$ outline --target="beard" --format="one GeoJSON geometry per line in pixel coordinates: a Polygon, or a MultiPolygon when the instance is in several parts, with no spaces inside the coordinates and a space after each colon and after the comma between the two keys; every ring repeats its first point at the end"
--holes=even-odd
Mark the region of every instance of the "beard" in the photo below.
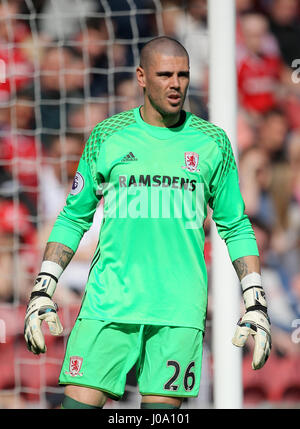
{"type": "Polygon", "coordinates": [[[151,105],[163,118],[174,117],[178,116],[181,112],[185,97],[182,97],[182,94],[178,105],[173,106],[171,105],[168,106],[168,103],[167,98],[165,102],[162,99],[158,100],[153,97],[149,93],[145,95],[148,99],[151,105]]]}

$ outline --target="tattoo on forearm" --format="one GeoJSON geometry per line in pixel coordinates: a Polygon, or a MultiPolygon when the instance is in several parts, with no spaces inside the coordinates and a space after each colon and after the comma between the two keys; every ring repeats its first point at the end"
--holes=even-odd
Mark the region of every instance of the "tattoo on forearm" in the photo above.
{"type": "Polygon", "coordinates": [[[63,269],[65,269],[71,260],[74,254],[74,252],[68,247],[60,243],[54,242],[49,242],[51,243],[47,243],[46,248],[44,254],[43,260],[49,260],[55,262],[60,265],[63,269]]]}
{"type": "Polygon", "coordinates": [[[234,261],[233,260],[233,265],[240,280],[248,274],[249,272],[248,264],[247,263],[243,257],[242,257],[240,258],[239,258],[234,261]]]}

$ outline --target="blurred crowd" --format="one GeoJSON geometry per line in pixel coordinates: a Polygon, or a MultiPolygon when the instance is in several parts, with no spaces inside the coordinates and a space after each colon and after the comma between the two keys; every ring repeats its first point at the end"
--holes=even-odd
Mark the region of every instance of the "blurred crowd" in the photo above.
{"type": "MultiPolygon", "coordinates": [[[[110,115],[140,105],[142,98],[134,79],[140,48],[152,37],[165,34],[180,40],[190,53],[191,80],[186,109],[208,120],[208,71],[209,39],[206,0],[115,0],[111,2],[96,0],[75,1],[43,0],[0,0],[0,298],[0,302],[25,305],[41,260],[44,247],[54,221],[69,191],[84,144],[93,126],[110,115]]],[[[254,228],[261,256],[263,282],[267,297],[272,325],[274,350],[282,356],[299,354],[299,345],[291,340],[293,321],[300,319],[300,7],[299,0],[236,0],[236,27],[238,102],[237,132],[238,162],[241,189],[246,209],[254,228]]],[[[97,210],[94,225],[82,241],[69,269],[61,276],[61,284],[56,293],[57,303],[80,303],[91,259],[96,246],[102,214],[101,204],[97,210]]],[[[209,220],[206,224],[207,239],[206,260],[210,271],[209,220]]]]}

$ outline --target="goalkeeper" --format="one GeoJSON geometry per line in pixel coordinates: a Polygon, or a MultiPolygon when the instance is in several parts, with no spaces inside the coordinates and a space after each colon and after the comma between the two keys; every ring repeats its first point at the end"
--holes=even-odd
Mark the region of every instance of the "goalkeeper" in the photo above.
{"type": "Polygon", "coordinates": [[[241,283],[246,312],[238,324],[232,342],[242,348],[250,334],[255,340],[252,369],[261,369],[269,356],[271,345],[270,326],[260,273],[260,261],[253,229],[244,211],[244,204],[239,190],[237,169],[229,140],[223,130],[183,109],[189,82],[189,57],[184,47],[175,40],[167,37],[158,37],[145,44],[141,52],[140,64],[136,69],[137,80],[144,93],[143,105],[111,117],[99,123],[93,130],[86,144],[65,206],[58,216],[47,243],[40,271],[32,291],[25,318],[25,337],[29,350],[36,354],[45,353],[46,347],[41,328],[42,320],[47,322],[52,334],[59,335],[62,331],[53,297],[60,276],[71,260],[84,233],[90,228],[97,205],[104,197],[104,214],[98,244],[91,264],[81,308],[69,337],[58,383],[65,386],[62,408],[102,408],[108,398],[120,399],[124,393],[127,372],[136,364],[139,390],[141,394],[141,408],[179,408],[184,398],[196,397],[199,391],[203,340],[207,303],[207,276],[204,258],[204,236],[203,224],[209,204],[220,236],[226,243],[231,260],[241,283]]]}

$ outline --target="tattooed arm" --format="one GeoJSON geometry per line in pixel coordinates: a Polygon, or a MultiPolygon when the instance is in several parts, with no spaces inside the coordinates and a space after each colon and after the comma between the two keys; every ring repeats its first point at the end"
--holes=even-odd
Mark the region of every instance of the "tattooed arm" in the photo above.
{"type": "Polygon", "coordinates": [[[36,279],[35,284],[32,290],[26,312],[25,321],[24,334],[28,349],[35,354],[44,353],[46,350],[45,339],[41,327],[42,320],[48,324],[51,334],[58,335],[62,333],[63,328],[57,314],[58,306],[53,302],[52,297],[55,291],[58,280],[60,276],[71,260],[75,252],[63,244],[56,242],[48,242],[46,246],[40,271],[36,279]]]}
{"type": "Polygon", "coordinates": [[[54,335],[59,335],[63,329],[57,314],[57,305],[52,301],[52,297],[55,291],[58,280],[60,276],[71,260],[75,252],[63,244],[56,242],[48,242],[46,246],[40,271],[35,281],[30,297],[26,312],[24,334],[28,349],[36,354],[43,353],[46,351],[45,341],[41,326],[43,319],[48,323],[50,331],[54,335]]]}
{"type": "Polygon", "coordinates": [[[56,242],[48,242],[46,246],[45,253],[44,251],[43,261],[51,261],[61,266],[63,270],[65,269],[71,260],[74,255],[74,252],[68,247],[60,243],[56,242]]]}
{"type": "Polygon", "coordinates": [[[270,353],[272,345],[271,337],[270,322],[267,311],[267,304],[261,278],[260,260],[258,256],[247,256],[236,259],[232,262],[241,283],[243,296],[246,312],[243,317],[239,320],[234,336],[232,340],[233,344],[239,347],[243,347],[251,334],[254,338],[255,342],[252,364],[252,369],[260,369],[266,362],[270,353]]]}
{"type": "Polygon", "coordinates": [[[258,256],[250,255],[252,256],[247,256],[239,258],[234,261],[233,260],[233,265],[240,281],[247,275],[254,272],[255,273],[259,273],[259,275],[261,271],[260,266],[260,260],[258,256]]]}

